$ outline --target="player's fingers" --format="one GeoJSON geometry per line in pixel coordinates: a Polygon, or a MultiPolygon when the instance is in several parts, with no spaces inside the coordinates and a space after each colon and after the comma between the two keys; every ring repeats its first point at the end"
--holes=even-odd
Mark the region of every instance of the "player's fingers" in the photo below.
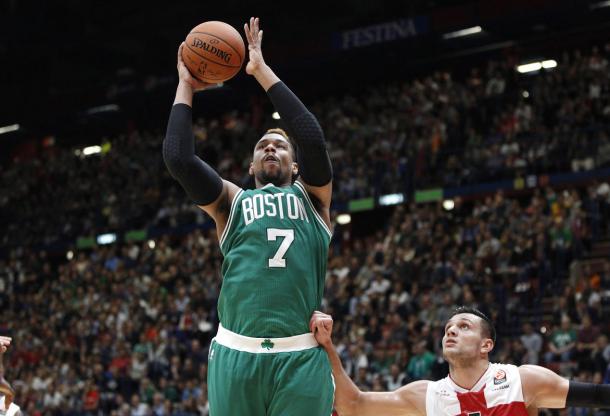
{"type": "Polygon", "coordinates": [[[319,311],[315,311],[314,313],[317,317],[321,318],[325,318],[333,320],[331,319],[333,318],[329,315],[319,311]]]}
{"type": "Polygon", "coordinates": [[[263,32],[264,31],[260,30],[258,36],[258,42],[259,46],[262,44],[263,32]]]}
{"type": "Polygon", "coordinates": [[[329,317],[331,316],[325,315],[319,317],[319,320],[325,323],[332,323],[332,318],[329,317]]]}
{"type": "Polygon", "coordinates": [[[314,314],[311,318],[310,321],[310,327],[313,333],[317,326],[318,320],[319,322],[319,318],[318,316],[314,314]]]}
{"type": "Polygon", "coordinates": [[[329,331],[326,329],[322,320],[317,320],[316,323],[316,328],[318,332],[323,334],[326,335],[327,335],[329,331]]]}
{"type": "Polygon", "coordinates": [[[183,64],[182,53],[183,47],[184,49],[185,44],[186,43],[182,42],[179,47],[178,50],[177,58],[178,64],[183,64]]]}
{"type": "Polygon", "coordinates": [[[323,322],[324,325],[326,329],[330,332],[331,332],[333,326],[333,322],[332,319],[325,319],[323,322]]]}
{"type": "Polygon", "coordinates": [[[252,42],[251,34],[250,33],[250,29],[248,23],[245,23],[244,26],[244,30],[247,40],[248,44],[251,44],[252,42]]]}
{"type": "Polygon", "coordinates": [[[258,34],[259,28],[259,24],[260,20],[257,16],[254,21],[255,26],[255,30],[258,34]]]}

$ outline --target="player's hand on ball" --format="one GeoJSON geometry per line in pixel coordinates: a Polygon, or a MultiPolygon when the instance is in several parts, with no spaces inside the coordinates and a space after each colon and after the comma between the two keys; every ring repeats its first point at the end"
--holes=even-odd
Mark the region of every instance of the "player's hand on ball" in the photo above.
{"type": "Polygon", "coordinates": [[[192,76],[183,61],[182,56],[182,50],[185,46],[185,42],[182,42],[178,49],[177,60],[177,68],[180,82],[183,82],[191,86],[194,92],[203,90],[212,86],[217,84],[207,83],[199,80],[192,76]]]}
{"type": "Polygon", "coordinates": [[[331,316],[327,314],[323,313],[319,311],[315,311],[312,316],[310,320],[310,330],[314,335],[317,341],[322,347],[327,348],[332,347],[332,337],[331,339],[333,324],[333,320],[331,316]]]}
{"type": "Polygon", "coordinates": [[[249,60],[246,67],[246,72],[251,75],[264,66],[265,64],[262,53],[262,45],[263,31],[259,29],[259,18],[251,17],[249,23],[244,24],[244,30],[248,42],[249,60]]]}

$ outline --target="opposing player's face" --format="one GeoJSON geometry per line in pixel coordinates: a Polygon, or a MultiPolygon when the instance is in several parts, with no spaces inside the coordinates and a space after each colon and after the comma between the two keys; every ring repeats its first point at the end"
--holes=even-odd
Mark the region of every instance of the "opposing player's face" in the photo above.
{"type": "Polygon", "coordinates": [[[466,359],[474,359],[481,358],[491,351],[493,347],[493,341],[482,334],[482,319],[476,315],[465,313],[455,315],[447,322],[442,342],[443,351],[443,355],[450,364],[466,359]]]}
{"type": "Polygon", "coordinates": [[[274,183],[274,185],[281,186],[291,182],[292,176],[297,173],[297,166],[293,158],[293,150],[291,145],[285,138],[281,138],[276,135],[272,137],[264,136],[256,144],[253,155],[253,160],[250,166],[250,174],[255,176],[258,182],[262,184],[274,183]]]}

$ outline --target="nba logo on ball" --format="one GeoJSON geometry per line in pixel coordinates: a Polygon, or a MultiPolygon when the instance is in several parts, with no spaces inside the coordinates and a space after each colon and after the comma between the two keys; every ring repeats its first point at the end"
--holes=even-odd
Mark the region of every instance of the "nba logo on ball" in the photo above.
{"type": "Polygon", "coordinates": [[[504,383],[507,380],[505,371],[501,370],[498,370],[495,375],[494,378],[494,384],[496,385],[504,383]]]}
{"type": "Polygon", "coordinates": [[[182,53],[183,61],[192,75],[203,82],[218,83],[225,81],[235,76],[241,68],[245,55],[245,45],[241,36],[238,31],[227,23],[216,21],[209,21],[196,26],[188,33],[182,53]]]}
{"type": "Polygon", "coordinates": [[[205,61],[201,61],[197,69],[197,73],[203,76],[206,72],[207,63],[205,61]]]}

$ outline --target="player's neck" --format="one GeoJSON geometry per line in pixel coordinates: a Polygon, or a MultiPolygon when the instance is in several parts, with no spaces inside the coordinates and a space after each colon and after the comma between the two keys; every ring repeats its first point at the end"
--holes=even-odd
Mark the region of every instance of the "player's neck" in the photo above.
{"type": "Polygon", "coordinates": [[[478,360],[474,363],[459,363],[450,364],[450,376],[454,383],[461,387],[469,390],[473,388],[487,370],[490,364],[488,360],[478,360]]]}
{"type": "Polygon", "coordinates": [[[283,183],[275,184],[271,182],[265,183],[259,182],[258,179],[255,179],[255,185],[256,189],[259,189],[264,187],[268,185],[272,185],[283,188],[284,187],[288,187],[293,183],[290,181],[283,183]]]}

